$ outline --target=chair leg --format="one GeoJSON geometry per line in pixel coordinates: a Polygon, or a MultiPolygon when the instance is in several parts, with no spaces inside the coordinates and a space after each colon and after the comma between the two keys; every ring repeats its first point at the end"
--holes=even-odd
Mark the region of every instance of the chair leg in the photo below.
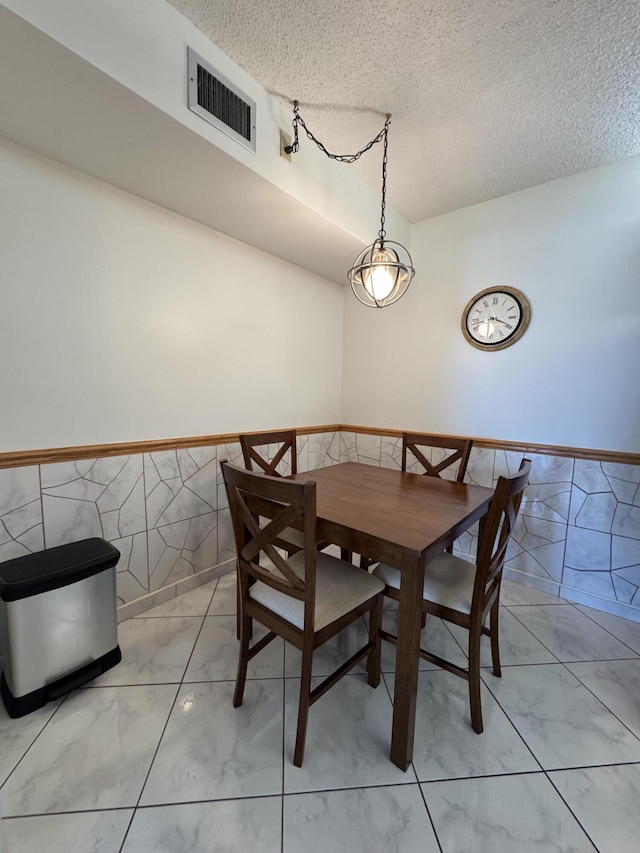
{"type": "MultiPolygon", "coordinates": [[[[237,639],[241,641],[242,622],[242,618],[239,609],[236,616],[237,626],[237,639]]],[[[248,618],[249,632],[249,638],[253,637],[253,620],[248,618]]]]}
{"type": "MultiPolygon", "coordinates": [[[[237,580],[236,605],[237,610],[236,615],[236,635],[238,640],[241,640],[242,623],[241,606],[241,592],[239,576],[237,580]]],[[[253,621],[250,617],[248,620],[249,630],[249,639],[251,639],[253,635],[253,621]]]]}
{"type": "Polygon", "coordinates": [[[238,568],[236,566],[236,636],[239,641],[241,638],[241,631],[242,627],[241,618],[241,588],[238,568]]]}
{"type": "Polygon", "coordinates": [[[483,733],[483,725],[481,705],[480,653],[481,641],[482,635],[481,626],[474,627],[472,624],[469,633],[469,656],[468,660],[469,670],[469,684],[470,706],[472,727],[477,734],[483,733]]]}
{"type": "Polygon", "coordinates": [[[383,605],[383,597],[381,593],[369,613],[369,641],[375,643],[374,647],[367,657],[367,664],[368,684],[375,689],[380,684],[381,668],[381,638],[379,632],[381,626],[383,605]]]}
{"type": "Polygon", "coordinates": [[[238,707],[242,704],[245,684],[248,661],[249,646],[251,635],[251,620],[246,617],[244,613],[240,610],[239,615],[241,636],[240,637],[240,646],[238,668],[233,703],[234,707],[238,707]]]}
{"type": "Polygon", "coordinates": [[[352,563],[352,559],[353,555],[352,552],[347,549],[343,548],[341,548],[341,559],[347,562],[352,563]]]}
{"type": "Polygon", "coordinates": [[[297,730],[293,764],[298,767],[302,766],[304,755],[309,707],[310,706],[311,676],[313,656],[313,648],[310,642],[305,641],[302,652],[302,665],[299,701],[297,730]]]}
{"type": "Polygon", "coordinates": [[[499,601],[496,600],[490,611],[490,634],[493,670],[494,676],[501,677],[501,668],[499,646],[499,601]]]}

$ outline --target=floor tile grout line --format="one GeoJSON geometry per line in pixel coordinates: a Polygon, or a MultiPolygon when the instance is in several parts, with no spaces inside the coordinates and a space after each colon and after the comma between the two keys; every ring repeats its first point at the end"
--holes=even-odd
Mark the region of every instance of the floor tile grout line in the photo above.
{"type": "MultiPolygon", "coordinates": [[[[212,803],[220,803],[243,802],[248,800],[283,799],[314,794],[321,794],[347,791],[372,790],[391,787],[396,788],[402,788],[422,784],[417,781],[384,783],[369,785],[352,785],[334,788],[307,789],[282,793],[275,792],[262,794],[251,794],[242,796],[203,798],[197,798],[186,800],[159,802],[139,805],[136,810],[143,811],[174,806],[194,805],[212,803]]],[[[106,811],[122,811],[133,808],[133,805],[106,809],[96,809],[55,813],[56,814],[77,814],[106,811]]],[[[25,815],[16,817],[29,817],[42,815],[25,815]]],[[[505,775],[523,775],[521,774],[501,774],[505,775]]]]}
{"type": "MultiPolygon", "coordinates": [[[[510,724],[522,742],[542,771],[544,769],[539,759],[527,742],[517,726],[494,692],[487,681],[483,678],[481,672],[481,678],[482,682],[489,691],[494,700],[503,713],[510,724]]],[[[554,666],[557,664],[550,664],[554,666]]]]}
{"type": "Polygon", "coordinates": [[[128,829],[121,846],[125,844],[129,829],[137,810],[140,805],[140,801],[142,796],[161,743],[167,728],[170,719],[176,704],[177,699],[180,692],[180,685],[177,685],[175,695],[167,716],[166,720],[152,756],[148,769],[143,782],[140,788],[140,792],[137,798],[136,804],[133,806],[134,812],[128,829]]]}
{"type": "Polygon", "coordinates": [[[334,788],[326,788],[308,789],[280,794],[276,793],[256,794],[241,796],[193,799],[145,804],[135,807],[131,805],[96,808],[33,813],[20,815],[5,815],[2,820],[27,820],[34,817],[47,817],[61,815],[99,814],[104,812],[143,811],[170,807],[216,803],[227,803],[282,798],[290,798],[315,794],[336,793],[347,791],[376,790],[386,788],[404,788],[413,786],[432,785],[483,780],[493,780],[501,778],[528,776],[546,776],[551,773],[560,773],[611,768],[640,766],[640,761],[590,765],[581,765],[535,770],[517,771],[505,773],[483,774],[472,776],[459,776],[429,780],[421,780],[401,782],[391,782],[369,785],[351,785],[334,788]]]}
{"type": "Polygon", "coordinates": [[[133,811],[134,807],[130,805],[125,806],[109,806],[98,808],[66,810],[55,812],[42,812],[17,815],[3,815],[2,820],[5,822],[14,820],[19,821],[39,817],[67,816],[78,815],[86,815],[116,812],[133,811]]]}
{"type": "Polygon", "coordinates": [[[142,785],[137,800],[131,820],[122,842],[121,853],[124,848],[129,831],[134,819],[142,797],[152,769],[175,707],[184,681],[184,677],[187,671],[199,638],[202,632],[205,622],[206,617],[202,617],[202,623],[193,643],[192,648],[185,665],[182,678],[180,682],[177,686],[175,696],[163,727],[142,785]]]}
{"type": "MultiPolygon", "coordinates": [[[[502,670],[515,670],[525,667],[540,667],[552,665],[563,664],[567,665],[571,664],[592,663],[629,662],[638,662],[640,660],[637,656],[632,658],[608,658],[572,660],[564,661],[560,660],[546,661],[537,661],[505,664],[501,662],[501,666],[502,670]]],[[[487,672],[493,669],[491,664],[487,664],[480,667],[481,671],[487,672]]],[[[421,669],[420,672],[434,671],[437,668],[433,667],[432,669],[421,669]]]]}
{"type": "Polygon", "coordinates": [[[632,766],[640,766],[640,760],[633,760],[631,761],[619,761],[594,764],[587,764],[573,765],[569,767],[555,767],[547,768],[543,771],[547,773],[556,772],[569,772],[582,770],[599,769],[632,766]]]}
{"type": "MultiPolygon", "coordinates": [[[[58,706],[47,721],[6,778],[0,787],[0,793],[10,778],[29,752],[33,748],[45,729],[53,719],[60,709],[67,701],[71,695],[80,691],[107,689],[119,689],[123,687],[127,688],[143,686],[149,686],[136,684],[130,685],[105,685],[102,687],[93,687],[89,682],[89,685],[84,685],[71,691],[65,695],[58,706]]],[[[131,809],[135,810],[137,806],[127,805],[129,806],[111,807],[103,809],[89,809],[73,811],[51,812],[42,814],[71,814],[100,811],[114,811],[118,810],[131,809]]],[[[8,815],[4,814],[3,820],[11,819],[21,817],[27,817],[42,816],[33,814],[23,815],[8,815]]],[[[158,746],[166,729],[166,722],[159,740],[158,746]]],[[[175,704],[175,697],[167,719],[168,720],[175,704]]],[[[173,682],[169,684],[155,685],[150,686],[173,686],[173,682]]],[[[157,746],[151,763],[152,765],[157,751],[157,746]]],[[[141,792],[147,782],[145,777],[145,782],[142,787],[141,792]]],[[[176,698],[179,691],[179,685],[176,694],[176,698]]]]}
{"type": "MultiPolygon", "coordinates": [[[[535,634],[515,613],[512,613],[513,617],[518,621],[521,626],[525,628],[537,642],[538,642],[554,657],[557,662],[562,663],[562,662],[554,652],[538,637],[535,634]]],[[[528,605],[531,606],[546,606],[544,605],[528,605]]],[[[555,605],[548,605],[551,606],[557,606],[555,605]]]]}
{"type": "MultiPolygon", "coordinates": [[[[492,780],[512,777],[535,776],[543,776],[547,772],[542,768],[538,770],[523,770],[519,771],[495,773],[495,774],[488,773],[468,776],[458,776],[418,781],[422,785],[436,785],[469,781],[488,780],[492,780]]],[[[567,768],[571,770],[576,768],[567,768]]]]}
{"type": "MultiPolygon", "coordinates": [[[[576,678],[581,685],[591,693],[594,697],[605,709],[610,714],[637,740],[640,742],[640,736],[631,730],[614,712],[569,669],[567,664],[563,662],[558,663],[540,664],[537,666],[562,666],[571,675],[576,678]]],[[[491,688],[488,682],[483,678],[483,682],[499,706],[503,711],[523,742],[543,771],[547,772],[513,721],[491,688]]],[[[549,768],[554,770],[569,769],[577,769],[575,768],[549,768]]],[[[614,766],[621,763],[640,763],[640,762],[616,762],[614,766]]],[[[586,767],[595,766],[611,766],[609,765],[585,765],[586,767]]],[[[583,661],[589,663],[592,661],[583,661]]],[[[578,664],[583,662],[574,662],[578,664]]]]}
{"type": "MultiPolygon", "coordinates": [[[[140,805],[135,807],[135,811],[148,811],[156,809],[162,809],[174,806],[180,806],[201,805],[219,803],[241,803],[250,800],[270,800],[281,799],[283,795],[281,793],[274,792],[270,793],[258,794],[250,794],[243,796],[236,795],[228,797],[195,798],[184,800],[180,800],[162,801],[140,805]]],[[[110,811],[132,809],[132,805],[115,809],[111,808],[110,811]]],[[[69,812],[70,815],[76,812],[69,812]]],[[[91,811],[100,811],[95,809],[91,811]]]]}
{"type": "Polygon", "coordinates": [[[42,727],[35,736],[31,742],[26,748],[14,766],[0,785],[0,792],[2,791],[11,777],[42,735],[44,731],[50,723],[53,718],[59,711],[62,706],[67,700],[70,694],[69,692],[68,694],[64,695],[57,706],[52,712],[49,718],[43,723],[42,727]]]}
{"type": "MultiPolygon", "coordinates": [[[[486,773],[473,775],[444,777],[432,779],[418,780],[419,784],[436,784],[455,782],[463,782],[469,780],[487,780],[500,778],[526,776],[538,776],[554,772],[571,772],[585,770],[612,768],[631,766],[636,766],[640,767],[640,761],[631,761],[627,762],[620,761],[610,763],[590,765],[576,765],[565,767],[561,767],[545,768],[540,765],[540,769],[524,770],[494,773],[486,773]]],[[[367,787],[382,787],[380,786],[364,786],[367,787]]]]}
{"type": "Polygon", "coordinates": [[[545,771],[545,775],[549,782],[569,811],[578,825],[582,830],[592,845],[596,853],[600,853],[600,850],[591,837],[587,830],[579,819],[570,805],[559,790],[549,775],[549,772],[556,772],[554,771],[545,771]]]}
{"type": "MultiPolygon", "coordinates": [[[[528,627],[516,613],[511,613],[524,628],[528,630],[532,635],[539,642],[561,663],[565,663],[568,661],[563,661],[540,639],[536,636],[532,629],[528,627]]],[[[596,625],[607,633],[617,642],[629,649],[633,658],[640,658],[640,654],[636,652],[629,646],[606,629],[594,620],[590,620],[596,625]]],[[[519,605],[519,607],[555,607],[559,605],[519,605]]],[[[590,618],[576,607],[575,604],[569,603],[569,605],[575,612],[590,618]]],[[[607,658],[610,660],[626,660],[632,658],[607,658]]],[[[572,662],[583,662],[581,661],[569,661],[572,662]]],[[[608,660],[606,658],[598,660],[608,660]]]]}
{"type": "Polygon", "coordinates": [[[127,838],[131,829],[137,810],[134,806],[128,823],[119,848],[119,853],[123,853],[127,838]]]}
{"type": "Polygon", "coordinates": [[[418,782],[419,792],[424,804],[430,824],[431,824],[439,851],[443,853],[443,849],[439,837],[434,821],[431,815],[422,783],[418,782]]]}
{"type": "MultiPolygon", "coordinates": [[[[603,699],[598,696],[587,684],[583,682],[581,678],[568,667],[570,663],[576,664],[583,663],[613,663],[618,662],[619,658],[607,661],[577,661],[562,663],[566,669],[608,712],[617,719],[620,724],[640,743],[640,735],[635,732],[619,717],[617,713],[608,706],[603,699]]],[[[622,663],[628,659],[620,659],[622,663]]]]}
{"type": "MultiPolygon", "coordinates": [[[[633,658],[583,658],[579,660],[571,661],[563,660],[553,651],[538,637],[534,634],[533,630],[520,619],[514,612],[513,617],[518,620],[524,629],[525,627],[533,637],[560,663],[584,663],[611,660],[630,660],[633,658]]],[[[528,605],[526,606],[545,607],[553,607],[557,605],[543,605],[528,605]]],[[[634,658],[640,658],[640,655],[630,649],[634,658]]],[[[620,640],[612,635],[613,639],[619,642],[623,645],[627,645],[620,640]]],[[[573,604],[570,605],[576,612],[581,613],[573,604]]]]}
{"type": "MultiPolygon", "coordinates": [[[[296,791],[290,791],[283,794],[285,798],[315,794],[322,794],[347,791],[376,790],[386,788],[404,788],[422,784],[417,779],[413,780],[410,779],[402,782],[388,782],[368,785],[364,784],[357,785],[353,784],[334,788],[313,788],[296,791]]],[[[449,780],[440,780],[444,782],[449,780]]]]}
{"type": "MultiPolygon", "coordinates": [[[[615,639],[623,645],[630,649],[636,656],[640,657],[640,653],[635,651],[629,644],[617,637],[614,633],[594,619],[587,613],[584,613],[575,603],[574,605],[575,609],[615,639]]],[[[640,623],[635,623],[631,622],[638,625],[639,637],[640,635],[640,623]]],[[[609,614],[605,612],[605,615],[615,616],[615,614],[609,614]]],[[[623,617],[614,617],[618,619],[623,617]]],[[[630,619],[625,621],[631,621],[630,619]]]]}

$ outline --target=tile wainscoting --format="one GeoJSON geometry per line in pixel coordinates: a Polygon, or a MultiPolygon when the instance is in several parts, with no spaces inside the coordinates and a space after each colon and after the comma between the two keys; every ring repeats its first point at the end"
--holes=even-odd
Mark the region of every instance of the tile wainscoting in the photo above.
{"type": "MultiPolygon", "coordinates": [[[[230,515],[218,462],[226,459],[243,465],[239,442],[161,451],[4,468],[0,468],[0,562],[32,552],[97,535],[110,541],[122,553],[117,568],[117,592],[120,620],[128,619],[235,568],[235,552],[230,515]]],[[[339,461],[340,434],[333,432],[298,436],[298,466],[302,471],[339,461]]]]}
{"type": "MultiPolygon", "coordinates": [[[[640,465],[581,459],[526,451],[532,462],[531,479],[525,493],[514,535],[508,550],[505,577],[556,596],[640,622],[640,465]]],[[[342,432],[340,461],[350,460],[400,469],[402,439],[395,437],[342,432]]],[[[495,486],[500,475],[515,473],[525,453],[478,447],[473,447],[465,481],[485,486],[495,486]]],[[[476,557],[477,525],[455,543],[454,552],[462,556],[476,557]]],[[[445,454],[434,448],[432,462],[438,461],[445,454]]]]}
{"type": "MultiPolygon", "coordinates": [[[[116,578],[120,618],[129,618],[234,568],[233,534],[218,462],[227,459],[242,464],[238,442],[88,459],[0,468],[0,561],[86,537],[102,536],[122,551],[116,578]]],[[[534,464],[506,566],[506,577],[557,596],[640,622],[640,465],[582,459],[527,451],[534,464]]],[[[298,435],[298,470],[303,471],[348,460],[400,469],[401,437],[341,430],[298,435]]],[[[473,447],[466,480],[485,486],[494,486],[499,475],[517,471],[523,452],[473,447]]],[[[476,527],[456,542],[456,553],[474,557],[478,536],[476,527]]]]}

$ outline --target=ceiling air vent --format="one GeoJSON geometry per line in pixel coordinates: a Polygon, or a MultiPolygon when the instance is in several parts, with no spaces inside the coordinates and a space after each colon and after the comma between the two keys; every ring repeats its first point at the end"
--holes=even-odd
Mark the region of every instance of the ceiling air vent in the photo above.
{"type": "Polygon", "coordinates": [[[188,48],[188,93],[189,109],[211,124],[255,153],[256,149],[255,124],[256,105],[254,101],[248,97],[224,76],[210,66],[190,48],[188,48]]]}

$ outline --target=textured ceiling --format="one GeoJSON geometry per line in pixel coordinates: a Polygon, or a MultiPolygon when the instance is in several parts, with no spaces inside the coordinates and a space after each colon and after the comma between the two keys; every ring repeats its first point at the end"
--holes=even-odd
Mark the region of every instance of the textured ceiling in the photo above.
{"type": "MultiPolygon", "coordinates": [[[[314,133],[334,152],[349,153],[362,147],[383,126],[385,111],[393,113],[389,144],[388,203],[413,222],[640,153],[640,3],[636,0],[321,0],[168,0],[269,92],[301,101],[301,113],[314,133]]],[[[353,167],[374,187],[380,187],[381,151],[378,145],[353,167]]]]}

